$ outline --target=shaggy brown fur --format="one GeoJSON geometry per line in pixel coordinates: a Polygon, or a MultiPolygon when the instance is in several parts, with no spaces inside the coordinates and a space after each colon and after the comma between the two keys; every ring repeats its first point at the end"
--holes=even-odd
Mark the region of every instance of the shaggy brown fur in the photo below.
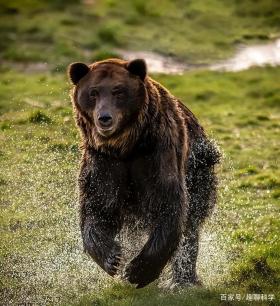
{"type": "Polygon", "coordinates": [[[85,249],[100,266],[112,276],[116,274],[121,259],[121,248],[115,240],[116,235],[124,225],[131,226],[135,220],[140,221],[149,233],[149,238],[141,251],[126,267],[126,276],[129,281],[143,287],[157,278],[166,264],[176,252],[181,255],[173,258],[173,278],[176,283],[185,284],[197,282],[195,267],[198,249],[198,238],[200,226],[213,208],[216,197],[216,181],[213,167],[219,161],[219,153],[213,143],[209,141],[194,115],[188,108],[161,85],[146,75],[146,64],[142,59],[129,62],[117,59],[110,59],[87,66],[81,63],[75,63],[69,66],[69,77],[74,85],[72,98],[77,124],[82,133],[83,143],[83,155],[79,180],[81,212],[81,228],[85,249]],[[182,244],[178,250],[180,240],[182,244]]]}

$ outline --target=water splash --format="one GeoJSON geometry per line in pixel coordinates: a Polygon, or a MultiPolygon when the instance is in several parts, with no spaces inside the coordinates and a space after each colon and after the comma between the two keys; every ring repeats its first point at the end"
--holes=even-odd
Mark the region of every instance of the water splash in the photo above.
{"type": "MultiPolygon", "coordinates": [[[[50,145],[47,138],[33,136],[32,129],[26,131],[20,142],[17,136],[10,136],[5,149],[5,158],[11,162],[3,165],[6,183],[5,190],[5,202],[2,206],[4,219],[1,230],[2,234],[1,250],[4,255],[4,264],[1,264],[1,272],[3,276],[4,286],[2,293],[2,301],[7,305],[14,305],[18,303],[32,303],[36,305],[44,305],[65,303],[71,300],[78,300],[85,294],[99,291],[112,283],[112,279],[95,264],[83,251],[79,225],[76,185],[79,155],[77,152],[58,146],[50,145]],[[21,152],[18,157],[14,151],[21,152]]],[[[226,272],[227,262],[227,254],[221,234],[223,228],[219,225],[220,213],[219,209],[207,223],[201,238],[201,244],[198,262],[198,271],[206,286],[216,286],[218,282],[226,272]]],[[[124,258],[121,269],[137,254],[147,239],[147,235],[124,228],[118,238],[123,247],[124,258]]],[[[170,277],[170,268],[166,267],[159,283],[170,277]]]]}

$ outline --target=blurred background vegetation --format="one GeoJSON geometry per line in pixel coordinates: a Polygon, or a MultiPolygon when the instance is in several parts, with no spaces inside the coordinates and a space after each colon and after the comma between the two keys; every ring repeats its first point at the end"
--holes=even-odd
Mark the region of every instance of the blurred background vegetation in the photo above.
{"type": "Polygon", "coordinates": [[[0,9],[1,17],[0,26],[1,30],[0,41],[1,57],[6,60],[14,61],[37,62],[47,61],[55,69],[61,69],[74,58],[82,58],[91,61],[110,56],[115,54],[114,49],[121,48],[132,50],[151,50],[167,55],[172,55],[193,63],[202,63],[223,58],[232,53],[236,44],[268,40],[279,34],[280,16],[279,18],[280,4],[278,0],[232,0],[197,0],[160,0],[147,1],[137,0],[129,1],[105,0],[101,1],[95,0],[74,1],[52,0],[48,1],[28,0],[20,1],[16,0],[6,1],[1,0],[0,9]]]}
{"type": "Polygon", "coordinates": [[[276,0],[162,0],[142,1],[90,0],[78,1],[0,0],[0,158],[1,162],[0,181],[0,238],[1,304],[31,303],[39,305],[246,305],[246,294],[274,294],[274,299],[254,303],[262,305],[277,305],[280,278],[279,214],[280,184],[279,155],[280,109],[279,67],[252,68],[241,72],[217,72],[200,69],[185,72],[181,75],[156,74],[152,76],[185,102],[199,118],[211,137],[215,138],[224,152],[224,160],[218,171],[221,179],[219,202],[216,212],[206,225],[203,235],[199,263],[199,272],[204,282],[204,287],[172,292],[160,289],[155,284],[138,291],[119,280],[110,280],[83,254],[79,231],[76,198],[76,178],[79,162],[79,134],[74,123],[69,95],[70,85],[66,78],[66,66],[73,61],[88,62],[119,55],[119,50],[153,51],[199,67],[232,56],[240,44],[266,43],[280,36],[280,2],[276,0]],[[243,300],[222,302],[219,296],[224,293],[241,294],[243,300]]]}

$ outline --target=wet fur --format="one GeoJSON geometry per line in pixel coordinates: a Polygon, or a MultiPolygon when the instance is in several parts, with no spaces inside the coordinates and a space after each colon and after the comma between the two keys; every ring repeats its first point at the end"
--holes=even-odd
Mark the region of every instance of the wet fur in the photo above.
{"type": "MultiPolygon", "coordinates": [[[[164,87],[147,76],[143,80],[139,77],[140,84],[144,89],[141,93],[143,101],[138,117],[128,126],[108,140],[97,135],[92,121],[79,107],[77,100],[78,85],[73,88],[73,104],[77,124],[82,133],[83,145],[83,153],[79,178],[81,230],[85,249],[98,264],[108,273],[113,276],[117,273],[121,258],[121,248],[114,239],[123,226],[133,226],[135,221],[140,222],[142,226],[149,234],[149,238],[138,255],[127,265],[125,273],[127,279],[141,288],[158,278],[165,265],[172,259],[173,269],[173,282],[180,284],[188,284],[197,283],[196,266],[199,232],[204,220],[211,212],[216,201],[216,188],[217,182],[213,165],[218,164],[220,155],[214,143],[207,139],[204,131],[191,111],[187,108],[164,87]]],[[[126,66],[127,62],[119,60],[111,60],[91,65],[91,70],[105,63],[126,66]]]]}

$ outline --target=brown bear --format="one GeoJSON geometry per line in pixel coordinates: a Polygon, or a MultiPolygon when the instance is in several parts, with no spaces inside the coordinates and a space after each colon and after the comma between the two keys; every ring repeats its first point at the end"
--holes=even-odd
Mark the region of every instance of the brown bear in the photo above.
{"type": "Polygon", "coordinates": [[[117,273],[122,254],[121,246],[116,240],[116,236],[124,226],[132,227],[135,222],[140,222],[149,236],[145,244],[139,253],[125,268],[125,278],[139,288],[143,287],[157,279],[169,260],[172,265],[174,283],[180,285],[194,284],[198,282],[196,271],[199,231],[203,222],[213,208],[216,198],[216,178],[214,166],[218,163],[220,155],[214,143],[208,139],[204,131],[193,114],[184,104],[161,85],[148,76],[145,61],[141,59],[130,61],[115,59],[109,59],[88,65],[81,63],[74,63],[69,66],[69,77],[73,85],[72,100],[77,124],[81,131],[83,153],[79,178],[80,224],[85,249],[100,267],[113,277],[117,273]]]}

